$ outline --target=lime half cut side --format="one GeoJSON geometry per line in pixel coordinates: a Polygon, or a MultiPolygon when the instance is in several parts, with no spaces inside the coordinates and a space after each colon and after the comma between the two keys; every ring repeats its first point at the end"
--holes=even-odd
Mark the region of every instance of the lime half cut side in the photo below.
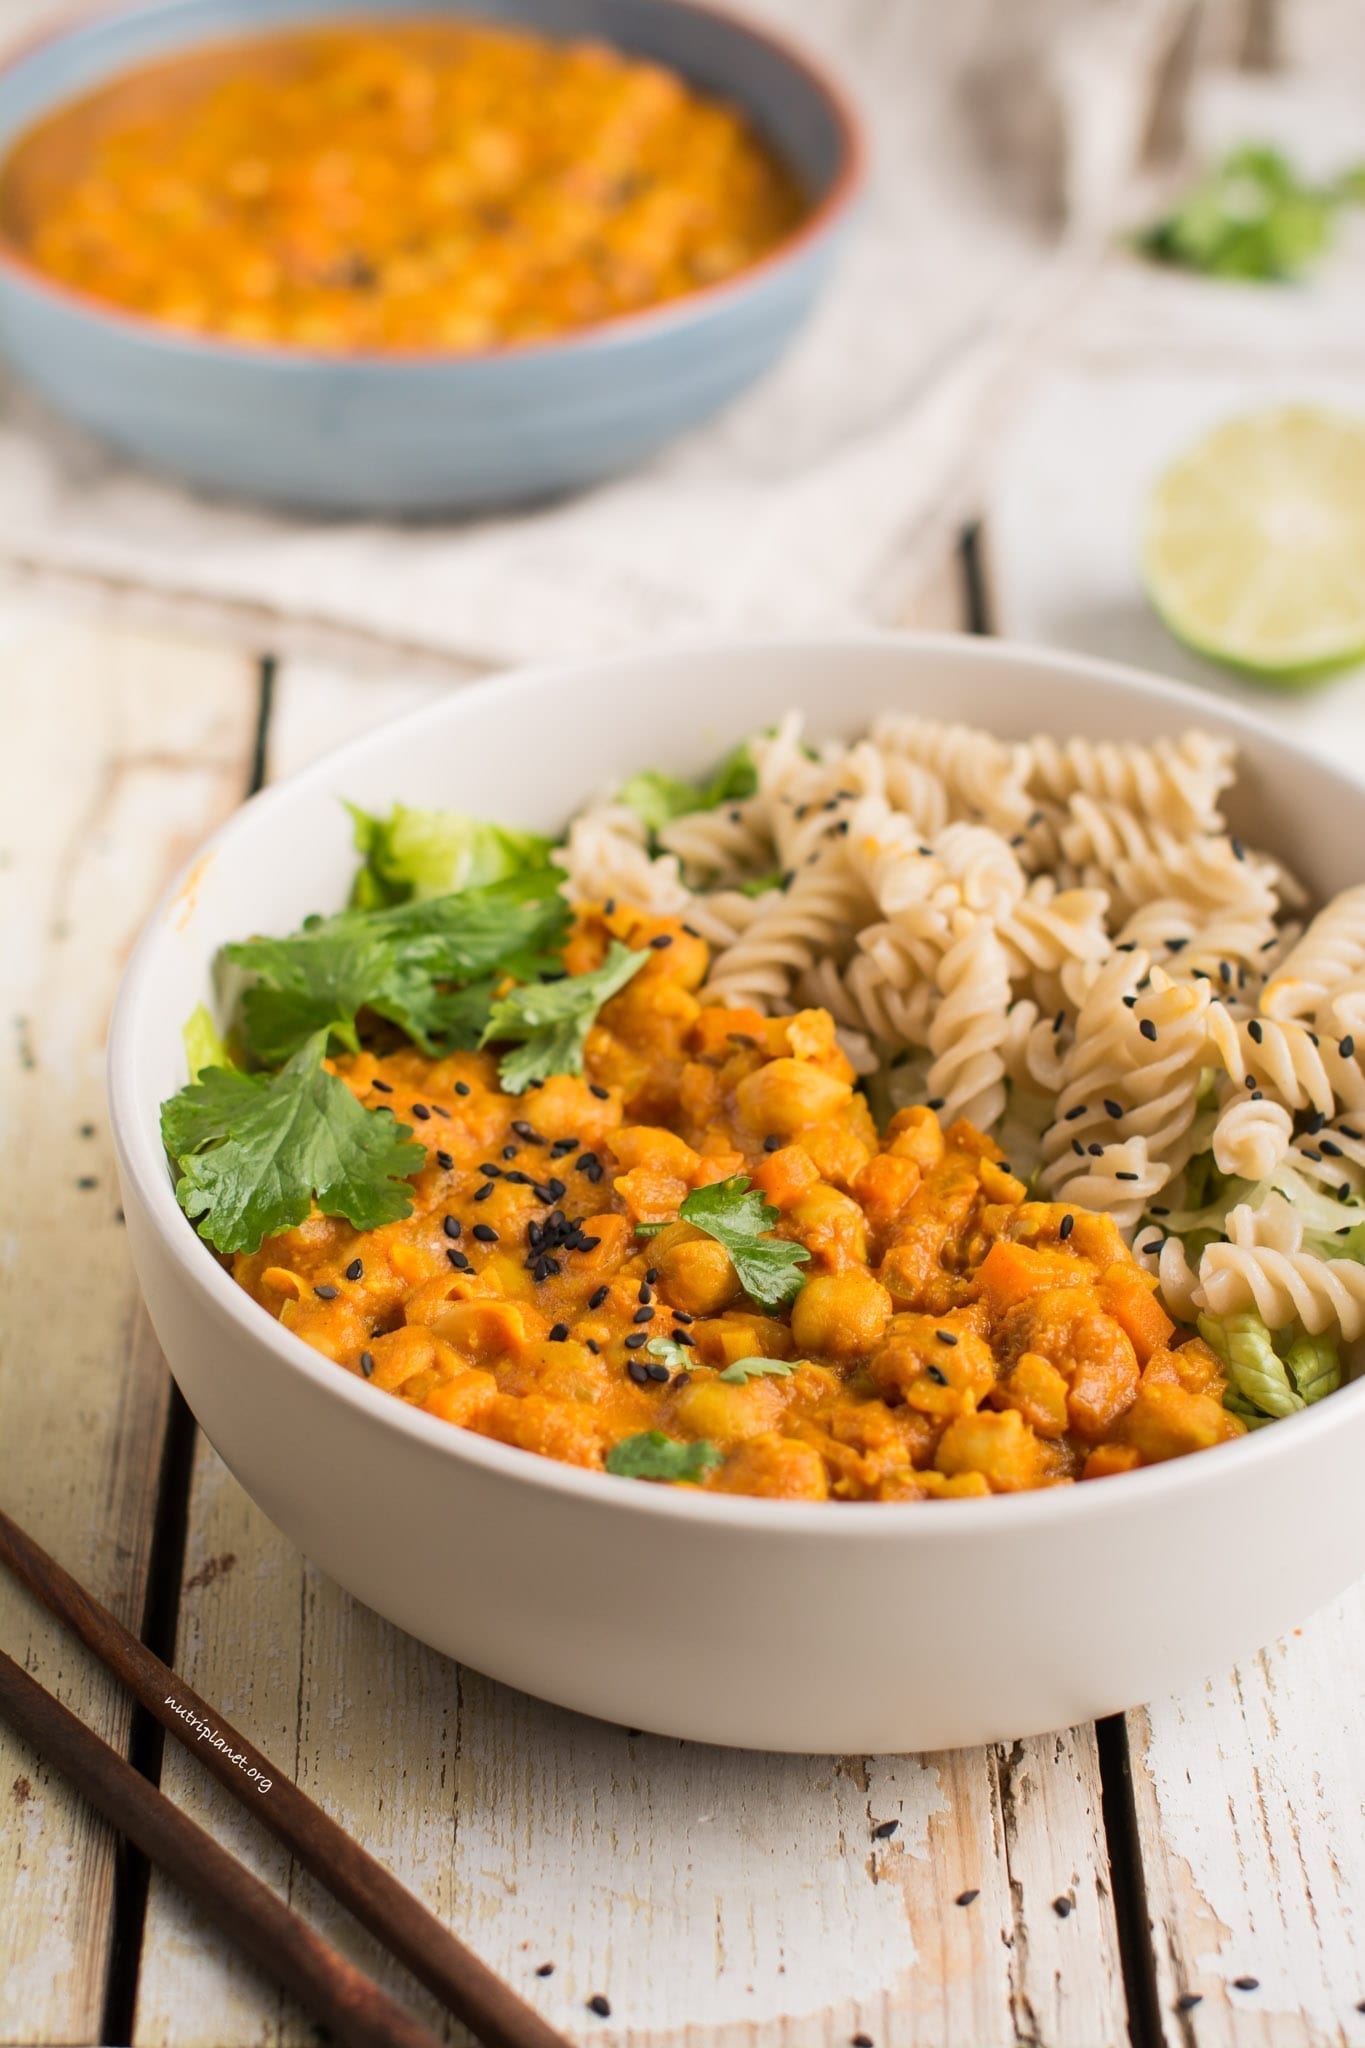
{"type": "Polygon", "coordinates": [[[1365,658],[1365,421],[1304,406],[1284,406],[1228,421],[1202,439],[1160,477],[1148,502],[1142,566],[1150,598],[1178,639],[1207,657],[1280,683],[1304,682],[1365,658]]]}

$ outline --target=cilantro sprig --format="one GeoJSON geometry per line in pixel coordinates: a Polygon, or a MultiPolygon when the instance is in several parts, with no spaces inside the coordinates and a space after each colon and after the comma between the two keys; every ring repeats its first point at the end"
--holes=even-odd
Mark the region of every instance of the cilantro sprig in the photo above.
{"type": "Polygon", "coordinates": [[[735,1361],[716,1376],[720,1381],[728,1384],[745,1385],[752,1379],[763,1377],[789,1377],[799,1370],[799,1363],[758,1356],[743,1358],[735,1361]]]}
{"type": "Polygon", "coordinates": [[[514,1049],[504,1055],[498,1068],[501,1085],[509,1094],[522,1094],[528,1086],[556,1074],[582,1074],[587,1035],[603,1004],[616,993],[644,966],[649,955],[613,941],[600,968],[555,982],[528,983],[511,989],[492,1004],[480,1044],[512,1043],[514,1049]]]}
{"type": "Polygon", "coordinates": [[[721,1463],[721,1455],[707,1440],[683,1442],[655,1430],[628,1437],[611,1448],[606,1459],[606,1470],[616,1476],[644,1480],[669,1482],[696,1481],[708,1470],[721,1463]]]}
{"type": "Polygon", "coordinates": [[[424,1164],[425,1150],[392,1115],[366,1111],[342,1080],[323,1066],[327,1034],[321,1029],[306,1040],[277,1075],[248,1074],[230,1066],[206,1066],[196,1081],[162,1105],[161,1126],[164,1145],[179,1166],[176,1197],[200,1232],[220,1253],[255,1252],[264,1239],[303,1222],[315,1202],[327,1214],[343,1217],[361,1231],[408,1216],[412,1205],[408,1178],[424,1164]]]}
{"type": "Polygon", "coordinates": [[[563,875],[556,868],[544,868],[486,887],[371,911],[353,910],[308,920],[300,931],[286,938],[259,938],[226,947],[225,958],[257,977],[242,999],[247,1051],[264,1066],[279,1066],[320,1029],[347,1051],[359,1048],[358,1019],[362,1009],[397,1024],[429,1056],[478,1046],[492,1010],[498,976],[532,977],[555,968],[571,911],[557,891],[563,875]]]}
{"type": "Polygon", "coordinates": [[[1301,276],[1330,246],[1339,208],[1365,199],[1365,171],[1357,166],[1327,185],[1310,184],[1278,149],[1255,144],[1236,148],[1202,178],[1169,213],[1138,236],[1137,247],[1154,259],[1211,276],[1261,282],[1280,282],[1301,276]]]}
{"type": "MultiPolygon", "coordinates": [[[[697,1189],[687,1195],[679,1207],[679,1220],[689,1222],[720,1243],[729,1254],[745,1293],[763,1308],[777,1308],[792,1301],[805,1283],[797,1269],[811,1258],[807,1247],[767,1235],[780,1219],[780,1214],[743,1175],[697,1189]]],[[[667,1225],[649,1223],[635,1226],[638,1236],[654,1236],[667,1225]]]]}

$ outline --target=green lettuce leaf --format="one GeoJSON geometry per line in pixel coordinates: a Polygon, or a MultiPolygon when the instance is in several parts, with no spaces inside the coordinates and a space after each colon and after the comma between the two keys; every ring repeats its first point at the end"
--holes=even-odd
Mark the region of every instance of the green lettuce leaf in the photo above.
{"type": "Polygon", "coordinates": [[[191,1080],[207,1069],[218,1067],[231,1067],[234,1063],[226,1045],[205,1005],[200,1004],[191,1015],[183,1028],[182,1036],[191,1080]]]}
{"type": "Polygon", "coordinates": [[[1295,1389],[1285,1363],[1275,1351],[1273,1336],[1262,1318],[1253,1309],[1222,1316],[1200,1313],[1197,1330],[1225,1364],[1229,1384],[1225,1405],[1249,1420],[1254,1416],[1267,1420],[1281,1418],[1302,1409],[1307,1403],[1295,1389]]]}
{"type": "Polygon", "coordinates": [[[710,778],[694,784],[658,771],[644,771],[626,780],[618,793],[618,800],[634,810],[654,837],[677,817],[739,801],[753,795],[757,787],[757,772],[746,741],[726,756],[710,778]]]}
{"type": "Polygon", "coordinates": [[[553,842],[545,835],[506,828],[458,813],[395,806],[388,819],[379,819],[348,803],[354,826],[354,843],[363,860],[352,887],[351,908],[373,909],[480,888],[547,866],[553,842]]]}

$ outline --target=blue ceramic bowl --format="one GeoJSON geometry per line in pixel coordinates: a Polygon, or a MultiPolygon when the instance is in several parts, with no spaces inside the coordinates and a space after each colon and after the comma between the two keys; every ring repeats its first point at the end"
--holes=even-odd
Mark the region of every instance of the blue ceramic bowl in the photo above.
{"type": "Polygon", "coordinates": [[[200,486],[302,508],[373,514],[487,509],[578,489],[632,466],[718,410],[765,372],[795,335],[825,279],[862,177],[864,153],[858,122],[841,94],[804,56],[734,18],[687,0],[162,0],[74,27],[20,53],[0,73],[0,156],[41,117],[126,70],[195,45],[315,20],[457,13],[522,24],[556,37],[592,37],[658,61],[740,105],[806,184],[814,209],[802,227],[772,254],[732,280],[551,342],[466,354],[336,355],[202,338],[118,310],[48,279],[12,247],[0,243],[0,351],[57,408],[108,442],[200,486]]]}

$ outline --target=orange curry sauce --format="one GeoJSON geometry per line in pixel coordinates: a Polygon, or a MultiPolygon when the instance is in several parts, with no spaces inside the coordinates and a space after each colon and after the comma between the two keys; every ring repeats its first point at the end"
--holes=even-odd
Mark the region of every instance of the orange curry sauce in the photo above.
{"type": "Polygon", "coordinates": [[[276,1318],[343,1367],[432,1414],[505,1443],[595,1470],[618,1441],[647,1430],[712,1444],[722,1460],[700,1480],[710,1490],[806,1500],[909,1500],[1014,1491],[1125,1471],[1240,1436],[1245,1425],[1223,1410],[1221,1364],[1198,1337],[1176,1332],[1110,1218],[1028,1199],[994,1144],[963,1121],[943,1133],[929,1109],[903,1109],[880,1138],[824,1010],[779,1019],[700,1003],[709,949],[676,920],[582,910],[565,961],[574,974],[599,965],[611,936],[648,953],[647,965],[604,1008],[589,1037],[584,1078],[557,1077],[515,1099],[500,1091],[492,1054],[461,1054],[432,1062],[411,1048],[336,1062],[358,1099],[410,1123],[428,1151],[411,1218],[365,1234],[320,1216],[234,1260],[235,1277],[276,1318]],[[804,1284],[790,1309],[767,1315],[746,1302],[727,1252],[676,1213],[690,1190],[744,1173],[781,1214],[775,1233],[809,1248],[804,1284]],[[719,1373],[749,1356],[801,1361],[794,1374],[727,1384],[719,1373]],[[661,1364],[647,1347],[655,1335],[681,1344],[688,1363],[661,1364]],[[641,1241],[636,1223],[667,1222],[660,1234],[641,1241]]]}
{"type": "Polygon", "coordinates": [[[533,34],[464,22],[426,21],[311,28],[190,52],[129,73],[53,114],[19,142],[0,175],[0,222],[8,239],[50,276],[135,313],[219,337],[329,351],[470,350],[549,337],[674,298],[744,270],[791,232],[807,208],[792,176],[733,108],[692,92],[674,72],[590,42],[559,44],[533,34]]]}

